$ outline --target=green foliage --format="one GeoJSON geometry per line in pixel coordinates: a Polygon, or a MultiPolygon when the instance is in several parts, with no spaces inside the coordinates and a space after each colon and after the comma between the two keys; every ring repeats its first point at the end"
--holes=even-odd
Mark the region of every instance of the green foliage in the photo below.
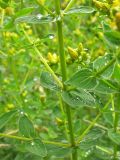
{"type": "Polygon", "coordinates": [[[22,135],[26,137],[35,137],[35,132],[34,127],[32,123],[28,118],[26,115],[21,115],[20,119],[19,120],[19,130],[22,135]]]}
{"type": "Polygon", "coordinates": [[[52,3],[48,0],[37,0],[33,1],[27,0],[16,1],[10,0],[0,0],[0,110],[1,114],[0,119],[0,160],[57,160],[55,159],[63,160],[114,160],[119,160],[119,155],[120,135],[119,131],[120,113],[120,26],[120,18],[119,3],[117,0],[113,1],[109,0],[104,1],[94,0],[93,2],[86,0],[79,1],[73,0],[53,0],[52,3]]]}

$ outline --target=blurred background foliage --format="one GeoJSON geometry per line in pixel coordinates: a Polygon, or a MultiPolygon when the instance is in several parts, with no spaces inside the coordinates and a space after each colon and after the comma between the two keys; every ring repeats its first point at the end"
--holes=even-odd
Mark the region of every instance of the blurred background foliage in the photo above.
{"type": "MultiPolygon", "coordinates": [[[[45,69],[38,56],[34,51],[19,28],[19,25],[14,24],[14,20],[22,14],[21,10],[24,8],[31,8],[31,14],[39,14],[48,15],[41,5],[46,6],[54,12],[54,0],[24,0],[23,2],[18,0],[7,0],[5,1],[0,1],[0,74],[0,112],[1,114],[16,108],[23,112],[27,113],[27,114],[33,122],[37,132],[41,138],[48,140],[64,140],[66,138],[64,132],[64,115],[61,115],[60,103],[56,93],[49,91],[41,86],[40,81],[40,74],[45,69]]],[[[82,5],[93,6],[97,10],[92,14],[88,14],[76,16],[72,15],[66,16],[64,18],[63,30],[64,36],[65,52],[67,61],[68,77],[80,68],[87,66],[97,58],[106,54],[107,53],[113,53],[114,49],[109,46],[104,39],[101,22],[104,21],[108,23],[111,27],[113,29],[120,31],[120,4],[119,0],[111,1],[113,0],[100,1],[92,0],[76,0],[75,7],[82,5]],[[80,45],[83,50],[79,57],[74,52],[80,45]]],[[[23,23],[26,32],[31,38],[56,74],[60,76],[60,72],[57,37],[56,32],[56,26],[53,22],[48,25],[44,24],[31,24],[23,23]]],[[[24,148],[20,142],[5,138],[1,138],[0,141],[4,146],[0,145],[0,159],[3,160],[37,160],[41,158],[39,157],[24,153],[24,148]]],[[[83,120],[86,119],[92,120],[98,112],[96,108],[93,109],[89,108],[78,108],[71,113],[74,115],[75,136],[78,136],[86,127],[88,124],[83,120]]],[[[14,134],[18,132],[17,127],[18,119],[17,115],[7,126],[1,129],[1,132],[5,132],[9,134],[14,134]]],[[[95,160],[94,156],[98,160],[103,159],[100,157],[108,157],[101,153],[90,149],[89,152],[80,152],[84,159],[95,160]]],[[[106,126],[111,126],[111,113],[100,118],[100,123],[106,122],[106,126]]],[[[120,82],[120,64],[116,64],[116,69],[114,73],[116,80],[120,82]]],[[[62,9],[64,9],[69,1],[70,0],[61,0],[62,9]]],[[[107,138],[106,137],[99,143],[104,144],[108,147],[110,142],[107,140],[108,144],[105,144],[107,138]]],[[[104,96],[102,101],[104,104],[104,96]]]]}

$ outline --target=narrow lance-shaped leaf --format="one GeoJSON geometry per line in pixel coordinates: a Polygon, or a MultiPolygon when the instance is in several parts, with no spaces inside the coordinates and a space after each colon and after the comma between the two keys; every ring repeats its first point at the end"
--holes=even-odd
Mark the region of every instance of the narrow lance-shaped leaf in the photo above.
{"type": "Polygon", "coordinates": [[[32,123],[28,118],[26,115],[22,115],[20,118],[19,123],[19,130],[22,135],[26,137],[34,137],[35,136],[35,132],[34,127],[32,123]]]}
{"type": "Polygon", "coordinates": [[[33,154],[37,155],[38,156],[45,157],[47,155],[47,151],[45,146],[43,142],[39,139],[34,139],[33,141],[27,142],[26,141],[25,146],[26,150],[33,154]]]}
{"type": "Polygon", "coordinates": [[[16,110],[12,110],[12,111],[6,113],[1,116],[0,117],[0,129],[6,125],[16,113],[17,111],[16,110]]]}
{"type": "Polygon", "coordinates": [[[66,15],[74,14],[83,14],[81,13],[87,14],[85,13],[89,14],[87,13],[92,13],[96,10],[94,8],[87,6],[79,6],[81,7],[73,8],[72,8],[68,11],[63,14],[68,14],[66,15]]]}
{"type": "Polygon", "coordinates": [[[53,17],[50,15],[44,16],[40,14],[36,14],[38,15],[33,15],[20,17],[15,20],[15,23],[21,23],[22,22],[34,24],[42,24],[52,22],[54,21],[54,17],[53,17]]]}

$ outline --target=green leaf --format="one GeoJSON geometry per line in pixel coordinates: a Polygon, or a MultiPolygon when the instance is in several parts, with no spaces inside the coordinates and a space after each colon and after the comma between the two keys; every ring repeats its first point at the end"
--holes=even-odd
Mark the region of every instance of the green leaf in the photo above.
{"type": "Polygon", "coordinates": [[[15,23],[19,23],[23,22],[33,24],[42,24],[46,23],[53,22],[54,18],[55,17],[49,16],[51,15],[44,16],[40,14],[38,14],[36,15],[26,16],[20,17],[15,20],[15,23]]]}
{"type": "Polygon", "coordinates": [[[72,148],[67,148],[56,146],[51,144],[47,144],[46,146],[48,153],[49,156],[53,156],[53,155],[57,158],[63,158],[67,156],[72,152],[72,148]]]}
{"type": "Polygon", "coordinates": [[[118,93],[119,91],[117,87],[116,88],[115,84],[108,80],[99,80],[99,82],[97,86],[96,86],[94,90],[97,92],[104,94],[118,93]]]}
{"type": "Polygon", "coordinates": [[[110,45],[114,45],[119,46],[120,44],[120,32],[113,30],[108,26],[110,25],[108,25],[103,22],[103,26],[104,36],[107,41],[110,45]]]}
{"type": "Polygon", "coordinates": [[[51,73],[46,72],[42,72],[40,78],[40,84],[44,87],[51,90],[58,90],[59,89],[55,82],[54,81],[53,77],[49,74],[51,73]]]}
{"type": "Polygon", "coordinates": [[[85,13],[83,14],[88,13],[86,14],[91,13],[92,13],[96,10],[94,8],[87,6],[79,6],[81,7],[73,8],[72,8],[68,11],[63,14],[68,14],[66,15],[74,14],[80,14],[85,13]]]}
{"type": "Polygon", "coordinates": [[[88,69],[83,69],[79,71],[72,76],[69,80],[65,82],[66,85],[70,85],[84,89],[91,89],[95,88],[95,87],[97,84],[97,80],[94,76],[93,78],[92,71],[88,69]]]}
{"type": "Polygon", "coordinates": [[[15,16],[16,18],[22,16],[24,16],[34,11],[35,8],[33,7],[26,7],[28,8],[24,8],[20,10],[17,12],[16,12],[15,16]]]}
{"type": "Polygon", "coordinates": [[[26,137],[34,137],[35,136],[35,132],[34,127],[32,123],[28,118],[26,115],[22,115],[19,120],[19,130],[22,135],[26,137]]]}
{"type": "Polygon", "coordinates": [[[4,114],[0,116],[0,129],[6,125],[12,118],[16,113],[17,111],[16,110],[12,110],[12,111],[5,113],[4,114]]]}
{"type": "Polygon", "coordinates": [[[120,145],[120,133],[116,133],[112,130],[108,130],[108,136],[112,141],[118,145],[120,145]]]}
{"type": "Polygon", "coordinates": [[[84,90],[78,90],[74,91],[68,91],[70,92],[65,91],[62,93],[62,97],[65,102],[69,105],[73,107],[80,106],[94,106],[95,104],[95,100],[92,95],[88,92],[84,90]]]}
{"type": "MultiPolygon", "coordinates": [[[[109,54],[103,56],[101,56],[94,61],[93,64],[93,69],[98,72],[100,71],[98,70],[100,70],[106,65],[107,65],[112,58],[113,57],[109,54]]],[[[113,73],[115,64],[112,65],[105,70],[101,75],[102,77],[106,78],[110,78],[113,73]]]]}
{"type": "Polygon", "coordinates": [[[31,142],[30,140],[30,142],[26,142],[25,145],[27,151],[29,151],[29,152],[34,154],[38,156],[45,157],[47,155],[47,151],[45,146],[43,142],[39,139],[35,139],[31,142]]]}
{"type": "Polygon", "coordinates": [[[96,146],[94,145],[98,144],[98,140],[102,137],[105,132],[103,130],[96,128],[93,129],[89,131],[89,132],[80,143],[79,146],[80,149],[82,150],[86,150],[91,149],[89,148],[96,146]]]}

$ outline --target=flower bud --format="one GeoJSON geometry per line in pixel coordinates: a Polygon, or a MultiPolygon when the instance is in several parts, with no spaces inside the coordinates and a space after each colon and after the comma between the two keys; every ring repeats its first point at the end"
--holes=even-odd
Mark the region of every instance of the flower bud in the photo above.
{"type": "Polygon", "coordinates": [[[71,58],[74,60],[78,58],[78,54],[77,50],[70,47],[68,47],[68,52],[71,58]]]}

